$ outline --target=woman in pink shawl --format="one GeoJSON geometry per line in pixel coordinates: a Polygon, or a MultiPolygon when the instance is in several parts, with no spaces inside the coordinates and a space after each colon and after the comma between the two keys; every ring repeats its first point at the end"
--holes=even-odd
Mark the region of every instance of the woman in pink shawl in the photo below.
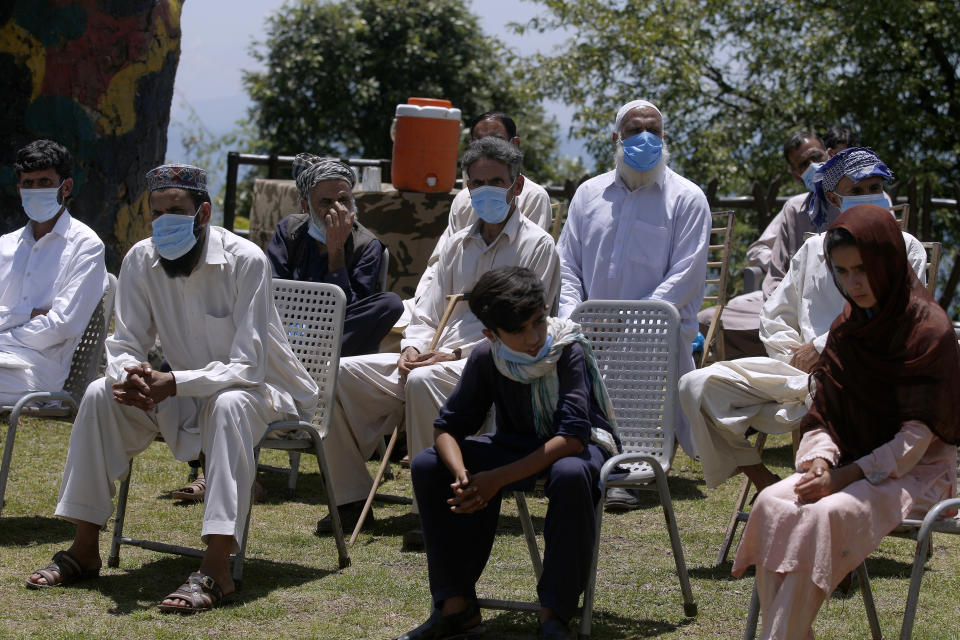
{"type": "Polygon", "coordinates": [[[957,456],[956,445],[960,440],[960,352],[950,321],[909,268],[902,235],[889,211],[875,205],[858,205],[843,213],[827,231],[826,254],[836,284],[849,303],[831,326],[827,344],[811,374],[814,402],[801,427],[804,433],[796,458],[797,473],[761,492],[752,511],[732,571],[737,577],[754,564],[765,639],[813,639],[812,624],[826,596],[877,547],[878,543],[906,517],[918,517],[938,501],[955,495],[957,456]]]}

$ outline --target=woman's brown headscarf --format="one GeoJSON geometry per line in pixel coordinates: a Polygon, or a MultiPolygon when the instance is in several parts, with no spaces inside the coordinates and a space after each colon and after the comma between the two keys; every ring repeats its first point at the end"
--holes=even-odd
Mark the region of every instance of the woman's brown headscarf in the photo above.
{"type": "MultiPolygon", "coordinates": [[[[852,301],[833,276],[835,282],[848,301],[842,313],[833,321],[824,351],[811,371],[811,384],[815,381],[814,404],[801,425],[803,431],[822,425],[829,431],[841,450],[841,463],[849,463],[892,439],[906,420],[920,420],[946,443],[960,444],[960,352],[954,330],[946,314],[919,281],[908,262],[902,233],[890,212],[874,205],[859,205],[843,213],[829,229],[844,228],[855,238],[877,306],[871,316],[852,301]]],[[[826,260],[833,273],[829,253],[826,260]]]]}

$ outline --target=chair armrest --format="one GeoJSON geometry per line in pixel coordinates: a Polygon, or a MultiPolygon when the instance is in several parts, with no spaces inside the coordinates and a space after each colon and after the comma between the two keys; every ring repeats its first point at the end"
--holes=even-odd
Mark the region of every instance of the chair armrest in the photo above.
{"type": "Polygon", "coordinates": [[[960,508],[960,498],[953,498],[940,501],[929,510],[924,518],[917,537],[918,543],[929,536],[932,528],[940,518],[943,512],[951,509],[960,508]]]}
{"type": "Polygon", "coordinates": [[[12,408],[10,414],[10,423],[12,424],[16,422],[28,403],[39,401],[60,401],[68,404],[71,412],[74,413],[78,410],[76,403],[70,394],[64,391],[59,391],[55,392],[34,392],[28,393],[21,397],[12,408]]]}
{"type": "Polygon", "coordinates": [[[649,464],[657,476],[663,476],[664,481],[666,478],[665,471],[659,460],[646,453],[635,452],[633,453],[625,453],[619,454],[610,458],[606,461],[601,469],[600,478],[601,486],[606,484],[610,474],[615,472],[617,466],[637,462],[645,462],[649,464]]]}

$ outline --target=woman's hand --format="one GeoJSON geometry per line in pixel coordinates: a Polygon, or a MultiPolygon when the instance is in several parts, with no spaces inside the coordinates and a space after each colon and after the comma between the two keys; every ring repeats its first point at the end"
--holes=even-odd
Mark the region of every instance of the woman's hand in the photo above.
{"type": "Polygon", "coordinates": [[[838,468],[832,469],[827,461],[821,458],[817,458],[810,465],[807,471],[798,482],[794,489],[800,504],[812,504],[824,497],[840,491],[848,485],[863,477],[863,473],[857,465],[853,464],[838,468]]]}

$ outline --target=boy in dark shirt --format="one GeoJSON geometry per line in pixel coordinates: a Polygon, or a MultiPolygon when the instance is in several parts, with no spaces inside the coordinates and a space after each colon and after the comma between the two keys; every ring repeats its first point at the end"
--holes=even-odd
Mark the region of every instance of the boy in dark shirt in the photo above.
{"type": "Polygon", "coordinates": [[[399,640],[465,637],[484,632],[474,589],[491,551],[504,489],[532,489],[538,476],[546,477],[545,492],[549,500],[544,532],[545,544],[544,569],[537,588],[541,604],[539,638],[565,638],[568,624],[586,584],[595,533],[595,508],[599,498],[598,479],[604,461],[619,450],[610,402],[587,341],[574,322],[547,317],[542,281],[531,271],[515,266],[489,271],[478,280],[469,298],[470,309],[484,325],[488,342],[473,349],[459,383],[435,420],[435,445],[419,454],[412,462],[411,472],[422,521],[434,611],[423,625],[401,636],[399,640]],[[496,406],[496,432],[468,438],[480,429],[491,405],[496,406]]]}

